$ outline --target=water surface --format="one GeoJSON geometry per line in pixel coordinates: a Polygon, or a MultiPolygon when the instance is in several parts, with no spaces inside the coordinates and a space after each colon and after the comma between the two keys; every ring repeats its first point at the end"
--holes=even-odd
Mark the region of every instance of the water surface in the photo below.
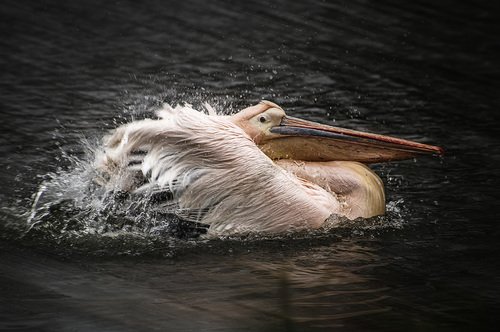
{"type": "Polygon", "coordinates": [[[70,4],[63,1],[5,1],[0,12],[0,168],[0,329],[8,331],[128,331],[151,330],[196,331],[326,331],[337,330],[424,331],[488,330],[496,327],[500,295],[498,227],[499,143],[496,132],[499,122],[498,6],[485,1],[460,4],[422,0],[404,4],[393,0],[337,2],[276,1],[210,2],[119,1],[104,3],[88,0],[70,4]],[[85,197],[89,152],[107,130],[127,121],[148,116],[163,103],[191,102],[196,108],[206,101],[228,114],[263,99],[273,100],[285,108],[289,114],[316,121],[376,132],[443,146],[447,152],[445,158],[427,158],[374,166],[386,185],[388,216],[319,232],[267,238],[204,239],[176,236],[126,215],[74,209],[74,199],[85,197]],[[34,200],[44,185],[52,189],[42,203],[54,202],[35,212],[45,216],[26,234],[34,200]]]}

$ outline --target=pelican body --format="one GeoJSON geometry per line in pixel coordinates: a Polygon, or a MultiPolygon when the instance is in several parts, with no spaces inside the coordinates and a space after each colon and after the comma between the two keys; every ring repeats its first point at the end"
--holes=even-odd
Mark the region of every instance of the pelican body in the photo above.
{"type": "Polygon", "coordinates": [[[423,154],[441,154],[442,150],[437,147],[390,137],[324,125],[287,116],[282,108],[268,100],[229,116],[218,115],[208,106],[209,115],[187,106],[171,107],[167,105],[157,112],[159,118],[137,121],[121,126],[104,139],[104,147],[96,156],[95,165],[99,175],[96,181],[107,190],[144,194],[167,192],[171,198],[166,204],[181,217],[208,225],[209,234],[228,234],[254,232],[276,233],[321,227],[332,214],[353,219],[385,214],[385,197],[382,180],[365,164],[411,158],[423,154]]]}

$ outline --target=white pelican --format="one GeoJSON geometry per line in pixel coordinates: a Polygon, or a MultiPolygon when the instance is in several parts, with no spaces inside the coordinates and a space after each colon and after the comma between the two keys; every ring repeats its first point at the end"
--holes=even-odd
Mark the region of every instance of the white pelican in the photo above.
{"type": "Polygon", "coordinates": [[[350,219],[364,218],[385,214],[385,200],[383,184],[379,177],[364,164],[411,158],[421,154],[441,154],[442,150],[437,147],[390,137],[323,125],[287,116],[282,108],[268,100],[229,116],[216,115],[210,107],[208,115],[186,106],[171,107],[166,104],[157,114],[159,119],[148,119],[123,125],[104,139],[104,148],[96,157],[96,168],[100,175],[97,181],[108,190],[135,193],[169,192],[168,207],[175,206],[178,214],[209,226],[208,234],[227,234],[251,232],[279,232],[320,227],[330,215],[344,216],[350,219]]]}

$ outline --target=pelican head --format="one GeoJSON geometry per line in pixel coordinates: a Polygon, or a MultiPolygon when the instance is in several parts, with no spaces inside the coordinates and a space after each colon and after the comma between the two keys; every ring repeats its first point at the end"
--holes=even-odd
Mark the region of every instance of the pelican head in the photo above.
{"type": "Polygon", "coordinates": [[[285,111],[278,105],[272,102],[264,100],[258,104],[244,109],[238,113],[232,116],[232,121],[246,132],[255,143],[259,145],[273,138],[281,136],[272,132],[272,130],[280,126],[282,122],[286,117],[285,111]]]}
{"type": "Polygon", "coordinates": [[[439,147],[393,137],[330,126],[288,116],[282,108],[274,103],[264,100],[258,104],[244,109],[231,117],[232,122],[244,130],[249,137],[258,145],[265,154],[272,159],[290,159],[308,161],[356,161],[364,163],[382,162],[408,159],[427,154],[436,155],[441,155],[444,151],[439,147]]]}

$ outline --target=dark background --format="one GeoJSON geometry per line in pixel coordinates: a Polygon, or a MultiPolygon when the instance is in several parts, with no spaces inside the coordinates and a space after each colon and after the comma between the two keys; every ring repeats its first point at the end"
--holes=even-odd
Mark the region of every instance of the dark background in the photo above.
{"type": "Polygon", "coordinates": [[[0,11],[0,329],[37,331],[240,330],[270,331],[393,330],[421,331],[494,330],[498,321],[500,286],[498,207],[500,70],[499,5],[488,1],[361,1],[262,1],[228,2],[110,1],[2,1],[0,11]],[[79,185],[63,179],[87,153],[83,141],[97,141],[109,127],[146,115],[163,103],[189,102],[198,107],[205,101],[228,113],[264,99],[274,100],[291,114],[316,121],[397,136],[443,146],[447,156],[374,166],[387,186],[388,216],[316,234],[270,239],[183,240],[159,238],[151,234],[127,237],[67,232],[68,220],[87,223],[62,207],[49,211],[49,226],[20,237],[36,193],[46,181],[65,189],[79,185]]]}

